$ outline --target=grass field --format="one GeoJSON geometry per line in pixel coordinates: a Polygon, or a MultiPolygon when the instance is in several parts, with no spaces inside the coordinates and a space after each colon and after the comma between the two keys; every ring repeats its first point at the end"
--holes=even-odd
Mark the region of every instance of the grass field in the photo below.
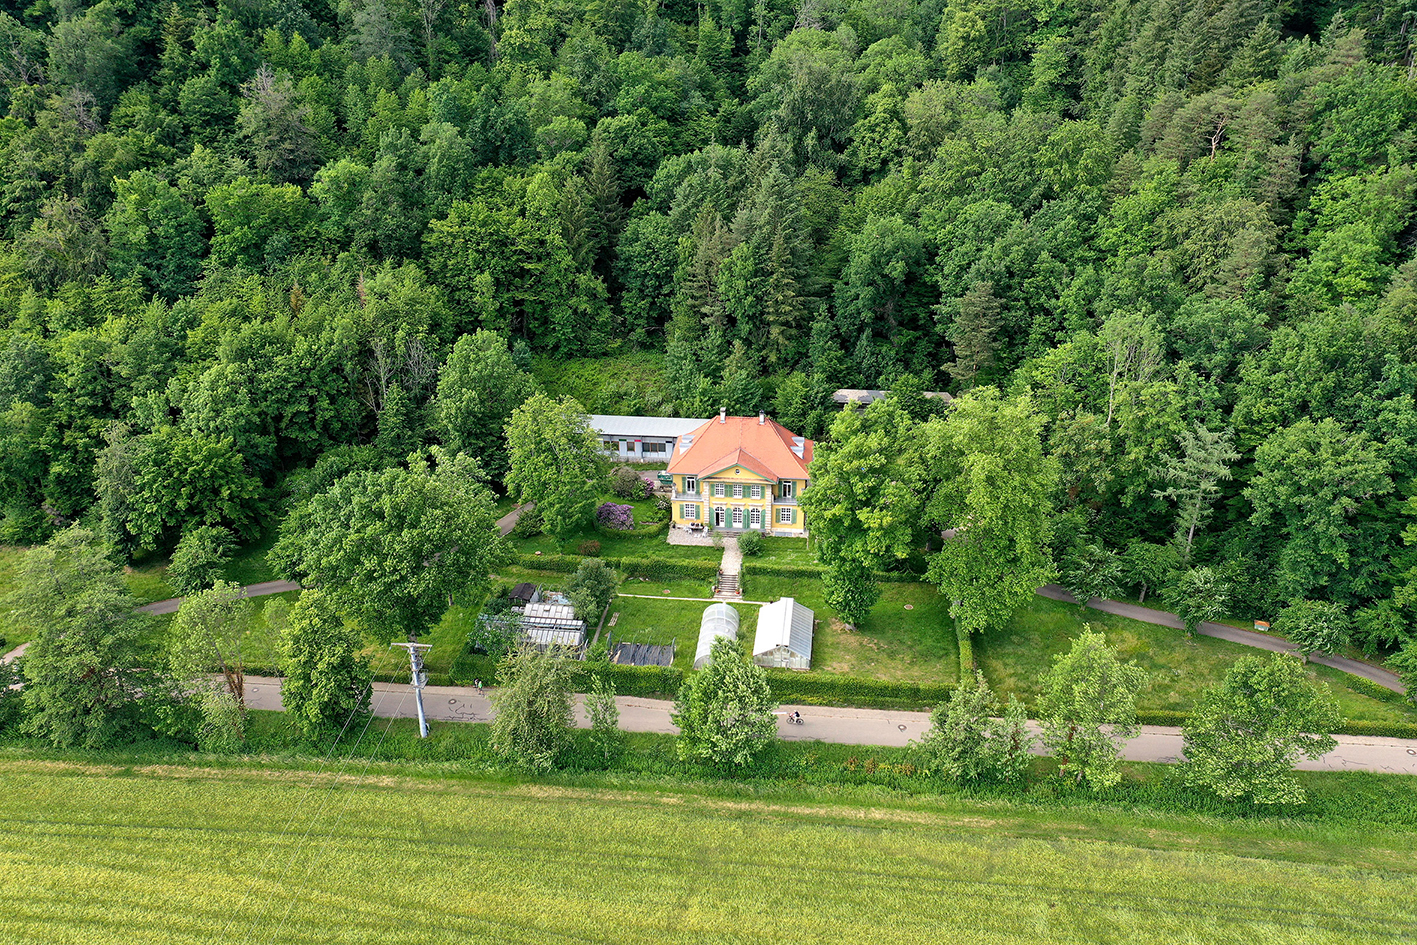
{"type": "MultiPolygon", "coordinates": [[[[1088,624],[1103,631],[1123,659],[1134,660],[1148,673],[1149,684],[1138,700],[1141,709],[1188,711],[1204,688],[1219,680],[1238,658],[1262,652],[1239,644],[1202,636],[1187,638],[1181,631],[1034,596],[1016,612],[1010,624],[1001,631],[981,633],[973,643],[976,661],[990,683],[1001,695],[1014,694],[1030,704],[1038,697],[1042,679],[1056,655],[1067,650],[1072,639],[1088,624]]],[[[1349,688],[1347,674],[1317,666],[1309,666],[1312,678],[1329,685],[1347,719],[1371,721],[1415,721],[1417,713],[1399,703],[1383,702],[1349,688]]]]}
{"type": "Polygon", "coordinates": [[[751,794],[662,787],[657,790],[408,777],[378,766],[356,786],[362,765],[351,765],[346,779],[272,766],[228,769],[13,760],[0,764],[0,897],[0,941],[42,945],[211,942],[336,943],[592,942],[639,943],[1171,943],[1175,942],[1356,943],[1399,941],[1415,928],[1411,832],[1318,831],[1177,816],[1049,810],[955,798],[843,800],[812,793],[751,794]],[[1332,848],[1347,839],[1352,861],[1332,848]]]}

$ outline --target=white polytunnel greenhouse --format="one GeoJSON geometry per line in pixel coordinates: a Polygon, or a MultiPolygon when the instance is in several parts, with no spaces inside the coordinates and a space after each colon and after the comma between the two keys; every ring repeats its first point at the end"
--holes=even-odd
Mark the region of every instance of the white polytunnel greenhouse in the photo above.
{"type": "Polygon", "coordinates": [[[709,664],[713,642],[717,637],[725,637],[736,642],[739,625],[739,615],[733,607],[723,602],[715,602],[705,609],[701,622],[701,628],[693,668],[697,670],[709,664]]]}

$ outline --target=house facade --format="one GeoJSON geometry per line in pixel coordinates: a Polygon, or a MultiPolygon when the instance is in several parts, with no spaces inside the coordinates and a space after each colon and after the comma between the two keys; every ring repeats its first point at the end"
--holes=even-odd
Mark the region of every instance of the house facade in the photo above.
{"type": "Polygon", "coordinates": [[[753,530],[775,535],[806,536],[808,526],[798,498],[809,485],[808,466],[812,458],[814,443],[799,436],[762,414],[755,417],[728,417],[723,411],[718,418],[707,421],[679,438],[666,472],[671,476],[674,527],[734,532],[753,530]]]}

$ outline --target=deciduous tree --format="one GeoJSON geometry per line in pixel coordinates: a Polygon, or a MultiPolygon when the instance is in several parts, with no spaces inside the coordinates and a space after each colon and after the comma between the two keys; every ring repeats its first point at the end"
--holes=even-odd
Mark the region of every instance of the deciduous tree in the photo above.
{"type": "Polygon", "coordinates": [[[1248,798],[1258,805],[1297,804],[1305,802],[1305,790],[1293,773],[1300,756],[1315,760],[1338,745],[1329,733],[1342,722],[1335,700],[1308,679],[1301,660],[1288,654],[1266,656],[1245,656],[1236,661],[1221,681],[1204,691],[1183,729],[1185,744],[1184,775],[1187,783],[1213,792],[1224,799],[1248,798]]]}
{"type": "Polygon", "coordinates": [[[360,717],[368,713],[372,676],[367,658],[360,655],[364,642],[356,626],[346,621],[321,591],[306,589],[290,612],[282,639],[282,663],[285,674],[281,686],[281,697],[287,714],[308,739],[316,739],[330,734],[341,735],[360,717]]]}
{"type": "Polygon", "coordinates": [[[279,570],[307,587],[319,588],[328,602],[382,640],[419,636],[436,624],[455,595],[474,595],[485,587],[492,569],[506,559],[506,546],[495,526],[495,508],[475,460],[434,449],[428,456],[411,455],[409,467],[350,473],[294,510],[284,523],[270,558],[279,570]]]}
{"type": "Polygon", "coordinates": [[[597,499],[605,483],[606,467],[599,441],[580,405],[569,396],[556,401],[538,391],[513,411],[506,428],[510,467],[506,482],[511,495],[522,502],[535,502],[549,533],[563,538],[593,522],[597,499]]]}
{"type": "Polygon", "coordinates": [[[1095,790],[1109,787],[1120,781],[1119,745],[1136,733],[1136,697],[1147,682],[1146,673],[1132,662],[1122,663],[1103,635],[1088,629],[1075,639],[1069,652],[1056,657],[1044,680],[1038,708],[1043,730],[1043,744],[1061,759],[1060,774],[1095,790]]]}
{"type": "Polygon", "coordinates": [[[27,729],[58,747],[104,748],[137,723],[132,712],[139,694],[137,642],[142,625],[116,563],[91,531],[74,525],[25,555],[20,565],[17,586],[7,601],[13,623],[34,636],[22,664],[25,680],[24,693],[28,711],[27,729]]]}
{"type": "Polygon", "coordinates": [[[1015,781],[1022,777],[1030,763],[1033,738],[1028,732],[1025,707],[1012,695],[1000,718],[1000,705],[982,674],[976,672],[973,686],[962,681],[947,702],[935,708],[931,714],[931,727],[918,746],[923,767],[952,781],[966,783],[981,780],[1015,781]]]}
{"type": "Polygon", "coordinates": [[[773,699],[763,670],[752,662],[736,641],[719,636],[712,644],[710,665],[688,677],[678,695],[672,720],[681,729],[676,741],[676,750],[681,760],[727,769],[741,768],[753,760],[776,738],[777,728],[774,713],[778,705],[773,699]]]}
{"type": "Polygon", "coordinates": [[[492,722],[490,743],[493,749],[507,759],[535,770],[545,771],[554,767],[560,754],[569,744],[573,718],[570,688],[571,662],[553,650],[541,651],[534,647],[526,646],[507,652],[498,667],[499,687],[492,697],[495,714],[492,722]]]}
{"type": "Polygon", "coordinates": [[[922,430],[927,474],[933,490],[925,508],[924,519],[950,531],[940,552],[931,557],[927,579],[952,601],[951,613],[965,633],[973,633],[1004,623],[1018,605],[1050,579],[1054,571],[1048,550],[1049,515],[1056,474],[1053,463],[1043,455],[1040,439],[1042,423],[1027,395],[1005,400],[994,388],[978,388],[955,400],[948,418],[928,422],[922,430]]]}

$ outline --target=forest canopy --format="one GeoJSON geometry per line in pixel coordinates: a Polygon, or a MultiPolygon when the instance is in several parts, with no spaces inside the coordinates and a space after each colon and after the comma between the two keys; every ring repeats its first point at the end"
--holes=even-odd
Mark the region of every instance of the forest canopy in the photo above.
{"type": "Polygon", "coordinates": [[[1389,647],[1407,638],[1417,600],[1417,485],[1417,228],[1416,13],[1410,4],[1170,0],[1058,3],[998,0],[669,0],[485,0],[173,0],[0,4],[0,542],[33,543],[81,519],[128,553],[170,552],[185,529],[221,527],[249,539],[283,496],[314,495],[345,474],[393,467],[421,449],[476,444],[482,468],[501,475],[501,424],[533,392],[532,368],[569,359],[652,354],[663,379],[622,409],[689,416],[767,410],[800,434],[826,435],[838,387],[960,392],[990,386],[1037,409],[1045,453],[1058,467],[1052,547],[1058,561],[1096,578],[1098,555],[1142,565],[1174,537],[1188,567],[1211,566],[1237,604],[1271,611],[1319,599],[1342,607],[1360,642],[1389,647]]]}

